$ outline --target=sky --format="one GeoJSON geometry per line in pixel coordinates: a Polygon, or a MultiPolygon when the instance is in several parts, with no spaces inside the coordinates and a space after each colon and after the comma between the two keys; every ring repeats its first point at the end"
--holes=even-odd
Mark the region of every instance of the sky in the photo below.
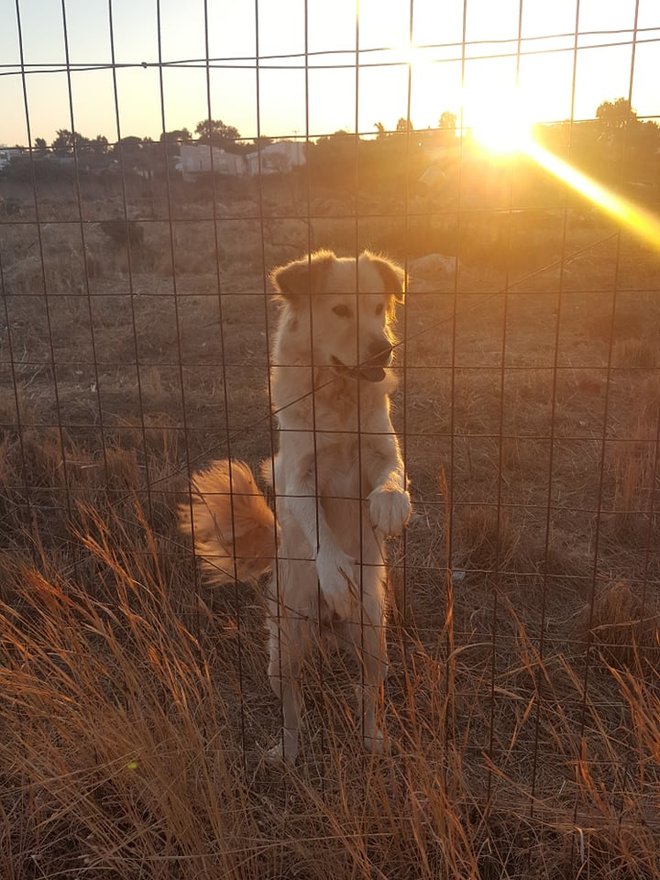
{"type": "Polygon", "coordinates": [[[194,128],[199,121],[210,115],[238,128],[242,136],[316,136],[340,130],[373,132],[377,121],[391,129],[408,111],[416,129],[436,125],[443,110],[459,113],[463,103],[466,124],[478,124],[481,106],[492,105],[517,84],[530,113],[538,122],[569,119],[573,102],[575,119],[593,117],[600,102],[630,95],[632,70],[632,104],[640,116],[660,115],[660,2],[649,0],[579,0],[578,53],[574,53],[577,0],[522,0],[521,57],[516,57],[521,0],[466,0],[465,59],[462,63],[464,0],[412,0],[396,0],[214,0],[47,0],[0,0],[0,144],[24,144],[38,137],[52,141],[58,128],[72,128],[88,137],[149,136],[157,140],[163,129],[194,128]],[[22,35],[28,113],[20,73],[19,18],[22,35]],[[110,10],[117,68],[115,92],[111,66],[110,10]],[[638,30],[633,62],[632,40],[636,6],[638,30]],[[208,54],[205,35],[205,7],[208,21],[208,54]],[[67,75],[65,32],[71,71],[67,75]],[[168,66],[159,74],[159,56],[168,66]]]}

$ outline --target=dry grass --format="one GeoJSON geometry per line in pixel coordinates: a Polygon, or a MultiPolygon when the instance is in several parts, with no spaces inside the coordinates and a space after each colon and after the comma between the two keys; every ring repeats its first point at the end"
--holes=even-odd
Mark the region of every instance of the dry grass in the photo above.
{"type": "Polygon", "coordinates": [[[354,747],[358,737],[342,673],[311,665],[307,678],[310,698],[308,746],[296,770],[275,771],[264,765],[261,750],[278,726],[275,700],[263,694],[263,640],[243,597],[232,611],[231,600],[208,636],[184,623],[178,587],[165,574],[157,540],[137,506],[131,518],[81,507],[78,511],[78,565],[96,585],[93,592],[53,562],[4,569],[11,595],[2,605],[3,851],[5,877],[38,870],[42,876],[184,877],[327,877],[329,863],[335,877],[567,876],[584,869],[614,877],[652,878],[654,854],[649,797],[658,732],[651,720],[658,707],[649,682],[607,669],[583,706],[581,675],[555,650],[542,658],[512,609],[504,610],[519,642],[491,687],[486,671],[465,649],[449,659],[415,639],[404,648],[395,640],[387,715],[391,757],[371,760],[354,747]],[[629,731],[613,738],[609,708],[600,706],[599,689],[622,692],[617,710],[629,731]],[[531,796],[532,753],[526,770],[519,761],[538,711],[538,762],[531,796]],[[486,733],[493,705],[498,734],[490,746],[486,733]],[[326,687],[318,689],[318,674],[326,677],[326,687]],[[580,737],[580,712],[588,724],[580,737]]]}
{"type": "Polygon", "coordinates": [[[614,483],[613,512],[606,520],[606,534],[621,544],[641,547],[656,544],[659,535],[658,504],[659,481],[658,420],[660,416],[657,377],[639,387],[635,419],[626,430],[626,439],[616,443],[612,458],[614,483]]]}
{"type": "Polygon", "coordinates": [[[515,533],[508,515],[494,507],[480,505],[465,509],[460,516],[457,531],[458,545],[465,556],[465,567],[473,571],[485,573],[496,573],[501,569],[510,568],[515,559],[521,555],[520,536],[515,533]]]}
{"type": "MultiPolygon", "coordinates": [[[[395,545],[390,677],[385,707],[390,755],[377,761],[362,754],[351,700],[355,669],[321,655],[305,670],[306,730],[303,754],[294,770],[273,771],[262,759],[279,726],[279,708],[267,684],[261,597],[233,588],[211,591],[200,581],[189,547],[174,528],[177,503],[186,501],[186,470],[231,453],[255,465],[270,452],[266,382],[268,312],[263,299],[260,229],[246,193],[221,209],[218,250],[207,203],[186,203],[175,193],[174,260],[178,298],[174,303],[166,206],[147,193],[137,193],[128,213],[144,232],[133,241],[130,282],[126,245],[112,247],[97,222],[121,214],[117,200],[85,202],[88,285],[77,226],[75,205],[53,200],[41,206],[48,311],[36,232],[28,223],[3,228],[3,346],[12,341],[13,371],[5,364],[0,395],[0,621],[0,777],[0,872],[3,877],[236,878],[526,878],[601,877],[636,880],[654,877],[658,740],[657,645],[657,370],[658,306],[651,258],[623,242],[619,270],[621,287],[646,284],[650,294],[627,293],[612,323],[612,249],[601,245],[566,267],[560,312],[557,266],[515,288],[517,274],[555,254],[557,236],[515,231],[510,293],[502,295],[504,257],[468,227],[455,300],[452,278],[412,286],[405,320],[406,394],[395,399],[396,428],[403,431],[417,513],[404,544],[395,545]]],[[[356,225],[345,199],[316,203],[312,242],[353,249],[356,225]]],[[[307,248],[307,223],[268,217],[263,227],[267,263],[288,259],[307,248]]],[[[359,222],[362,244],[379,249],[401,235],[391,217],[359,222]]],[[[442,251],[453,231],[446,224],[420,223],[418,247],[442,251]]],[[[279,193],[264,210],[304,217],[307,203],[279,193]]],[[[604,230],[579,230],[568,248],[600,239],[604,230]]]]}
{"type": "Polygon", "coordinates": [[[615,354],[615,361],[622,366],[644,368],[652,368],[656,366],[657,358],[657,349],[651,341],[640,339],[627,339],[617,344],[615,354]]]}
{"type": "Polygon", "coordinates": [[[608,585],[594,597],[593,606],[586,605],[578,617],[578,627],[584,639],[594,646],[609,663],[631,668],[639,675],[652,679],[660,663],[660,606],[657,595],[640,586],[621,582],[615,582],[608,585]]]}

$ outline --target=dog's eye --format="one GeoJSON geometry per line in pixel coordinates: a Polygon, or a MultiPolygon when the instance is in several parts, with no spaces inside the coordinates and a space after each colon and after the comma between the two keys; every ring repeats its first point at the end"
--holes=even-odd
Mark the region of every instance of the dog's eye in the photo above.
{"type": "Polygon", "coordinates": [[[375,310],[375,314],[378,316],[379,315],[383,312],[383,305],[382,303],[378,305],[375,310]]]}
{"type": "Polygon", "coordinates": [[[341,317],[350,317],[352,313],[349,307],[345,305],[338,305],[332,308],[333,313],[341,317]]]}

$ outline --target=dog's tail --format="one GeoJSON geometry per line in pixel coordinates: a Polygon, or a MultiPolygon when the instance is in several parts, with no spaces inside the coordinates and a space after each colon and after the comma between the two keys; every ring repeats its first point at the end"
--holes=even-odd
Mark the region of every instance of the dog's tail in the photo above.
{"type": "Polygon", "coordinates": [[[193,535],[196,551],[211,582],[217,584],[224,584],[234,580],[255,581],[272,567],[276,551],[276,526],[274,516],[257,484],[248,465],[239,461],[220,460],[215,462],[207,469],[194,474],[191,483],[191,501],[179,504],[179,526],[184,533],[193,535]]]}

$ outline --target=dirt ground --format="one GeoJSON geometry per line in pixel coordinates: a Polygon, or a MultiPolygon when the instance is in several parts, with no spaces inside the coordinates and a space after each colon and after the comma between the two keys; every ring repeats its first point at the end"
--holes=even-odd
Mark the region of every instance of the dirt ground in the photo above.
{"type": "MultiPolygon", "coordinates": [[[[428,811],[434,773],[453,774],[448,742],[461,757],[459,800],[471,805],[461,820],[481,829],[478,876],[563,876],[585,846],[572,837],[575,825],[592,829],[586,862],[617,877],[652,877],[648,845],[654,777],[651,741],[642,739],[629,690],[635,680],[652,690],[658,662],[657,621],[660,569],[658,438],[660,387],[660,258],[601,218],[556,210],[508,218],[511,248],[524,239],[525,254],[459,253],[458,275],[428,269],[413,242],[403,260],[411,276],[405,312],[399,316],[394,419],[403,441],[415,512],[404,541],[392,542],[392,662],[386,709],[402,781],[409,760],[427,759],[428,783],[416,808],[407,788],[405,815],[428,811]],[[616,821],[629,829],[627,865],[603,843],[616,821]]],[[[156,554],[158,587],[198,644],[226,710],[222,738],[258,789],[251,815],[281,810],[300,831],[312,788],[330,804],[342,789],[338,765],[324,763],[329,726],[350,738],[350,720],[337,696],[350,694],[351,671],[320,660],[308,674],[308,740],[302,760],[305,796],[290,779],[288,795],[264,778],[258,750],[278,728],[277,706],[266,681],[261,603],[250,591],[212,591],[199,580],[190,548],[175,529],[175,505],[185,499],[188,472],[230,454],[255,466],[273,450],[267,375],[269,337],[276,315],[264,276],[271,267],[323,244],[349,254],[358,246],[382,250],[396,226],[396,205],[372,206],[372,216],[351,217],[351,205],[327,198],[308,201],[295,191],[243,194],[214,205],[176,191],[168,202],[137,188],[128,201],[129,232],[120,195],[39,192],[39,226],[29,189],[22,193],[18,213],[2,218],[0,334],[0,523],[3,602],[44,638],[18,582],[25,566],[113,606],[112,567],[101,535],[118,547],[116,563],[144,572],[138,554],[156,554]],[[114,238],[98,221],[114,218],[114,238]],[[80,538],[99,533],[97,546],[80,538]]],[[[254,870],[256,876],[316,876],[304,856],[299,874],[288,861],[254,870]]],[[[417,851],[419,872],[397,876],[432,876],[435,865],[417,851]]],[[[49,864],[71,865],[65,850],[53,841],[49,864]]],[[[464,230],[477,238],[489,220],[465,218],[464,230]]],[[[428,221],[442,253],[444,216],[428,221]]],[[[349,857],[335,876],[358,876],[349,857]]],[[[74,812],[61,812],[69,841],[74,812]]],[[[15,767],[5,780],[17,786],[15,767]]]]}

